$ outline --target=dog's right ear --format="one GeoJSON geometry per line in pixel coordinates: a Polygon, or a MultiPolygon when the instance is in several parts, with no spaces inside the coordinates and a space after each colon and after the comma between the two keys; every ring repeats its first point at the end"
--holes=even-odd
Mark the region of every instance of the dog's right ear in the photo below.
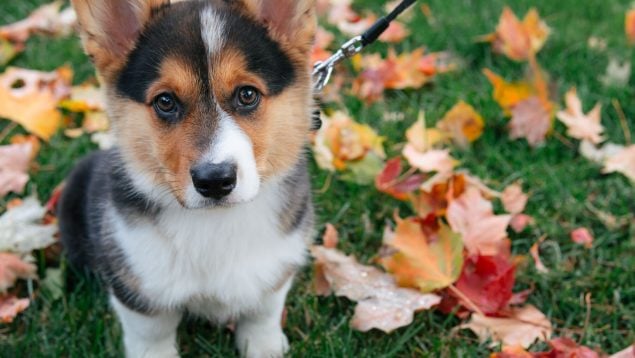
{"type": "Polygon", "coordinates": [[[72,0],[72,4],[76,11],[79,22],[82,41],[86,52],[90,56],[101,75],[109,78],[124,64],[128,54],[133,49],[140,34],[146,24],[159,9],[169,5],[170,0],[72,0]]]}

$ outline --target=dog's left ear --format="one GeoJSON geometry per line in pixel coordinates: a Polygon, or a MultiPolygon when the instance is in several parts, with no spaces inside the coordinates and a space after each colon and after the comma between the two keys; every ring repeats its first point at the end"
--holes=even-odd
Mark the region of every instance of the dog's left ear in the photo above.
{"type": "Polygon", "coordinates": [[[268,29],[271,37],[280,42],[307,53],[312,47],[317,26],[317,20],[315,10],[315,0],[239,0],[245,9],[260,22],[264,24],[268,29]]]}

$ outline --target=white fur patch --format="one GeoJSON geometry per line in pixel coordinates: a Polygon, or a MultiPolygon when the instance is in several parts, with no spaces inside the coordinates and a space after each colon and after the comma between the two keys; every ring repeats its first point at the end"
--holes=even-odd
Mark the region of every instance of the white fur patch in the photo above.
{"type": "Polygon", "coordinates": [[[225,43],[224,36],[225,20],[221,18],[217,12],[209,6],[200,13],[201,29],[201,34],[204,43],[210,56],[214,55],[220,52],[225,43]]]}
{"type": "MultiPolygon", "coordinates": [[[[250,201],[254,199],[260,190],[260,177],[258,172],[252,144],[251,140],[235,122],[230,115],[218,108],[220,117],[219,121],[219,125],[211,144],[210,149],[199,159],[198,163],[206,163],[219,164],[225,162],[234,162],[237,166],[237,180],[236,187],[230,195],[222,201],[225,204],[236,204],[250,201]]],[[[191,208],[203,207],[207,200],[197,193],[193,185],[191,183],[186,190],[186,205],[191,208]]]]}
{"type": "Polygon", "coordinates": [[[140,291],[156,305],[166,310],[184,308],[212,319],[223,321],[259,309],[265,296],[288,274],[288,270],[303,264],[306,258],[306,234],[302,232],[284,234],[277,224],[279,212],[283,206],[281,184],[273,178],[265,185],[253,201],[232,207],[198,210],[190,210],[175,206],[162,209],[156,220],[129,225],[112,210],[108,212],[114,238],[124,253],[133,273],[140,278],[140,291]]]}

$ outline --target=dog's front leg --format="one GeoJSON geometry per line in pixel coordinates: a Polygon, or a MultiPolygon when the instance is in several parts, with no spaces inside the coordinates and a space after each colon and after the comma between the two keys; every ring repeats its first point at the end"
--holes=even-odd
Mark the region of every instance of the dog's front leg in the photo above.
{"type": "Polygon", "coordinates": [[[263,358],[282,357],[288,350],[289,346],[287,338],[282,330],[281,320],[287,294],[291,285],[292,279],[289,279],[280,289],[264,297],[263,298],[259,307],[256,311],[242,317],[238,321],[235,340],[237,347],[242,357],[253,358],[263,358]]]}
{"type": "Polygon", "coordinates": [[[172,312],[160,313],[153,315],[144,315],[129,309],[124,305],[113,295],[111,295],[111,303],[119,318],[123,329],[125,350],[127,358],[172,358],[179,357],[176,339],[177,327],[182,316],[180,312],[172,312]]]}

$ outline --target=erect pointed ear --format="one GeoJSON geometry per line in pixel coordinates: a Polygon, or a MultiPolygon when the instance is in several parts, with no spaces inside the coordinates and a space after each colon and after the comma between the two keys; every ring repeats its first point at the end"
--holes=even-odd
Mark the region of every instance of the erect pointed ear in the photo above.
{"type": "Polygon", "coordinates": [[[111,75],[125,63],[126,57],[133,48],[143,28],[157,10],[169,5],[170,0],[71,0],[72,4],[76,11],[79,22],[82,41],[86,52],[91,57],[100,73],[107,77],[111,75]]]}
{"type": "Polygon", "coordinates": [[[317,20],[315,12],[315,0],[239,0],[243,7],[260,22],[264,24],[268,29],[271,37],[289,46],[305,51],[310,51],[313,43],[317,25],[317,20]]]}

